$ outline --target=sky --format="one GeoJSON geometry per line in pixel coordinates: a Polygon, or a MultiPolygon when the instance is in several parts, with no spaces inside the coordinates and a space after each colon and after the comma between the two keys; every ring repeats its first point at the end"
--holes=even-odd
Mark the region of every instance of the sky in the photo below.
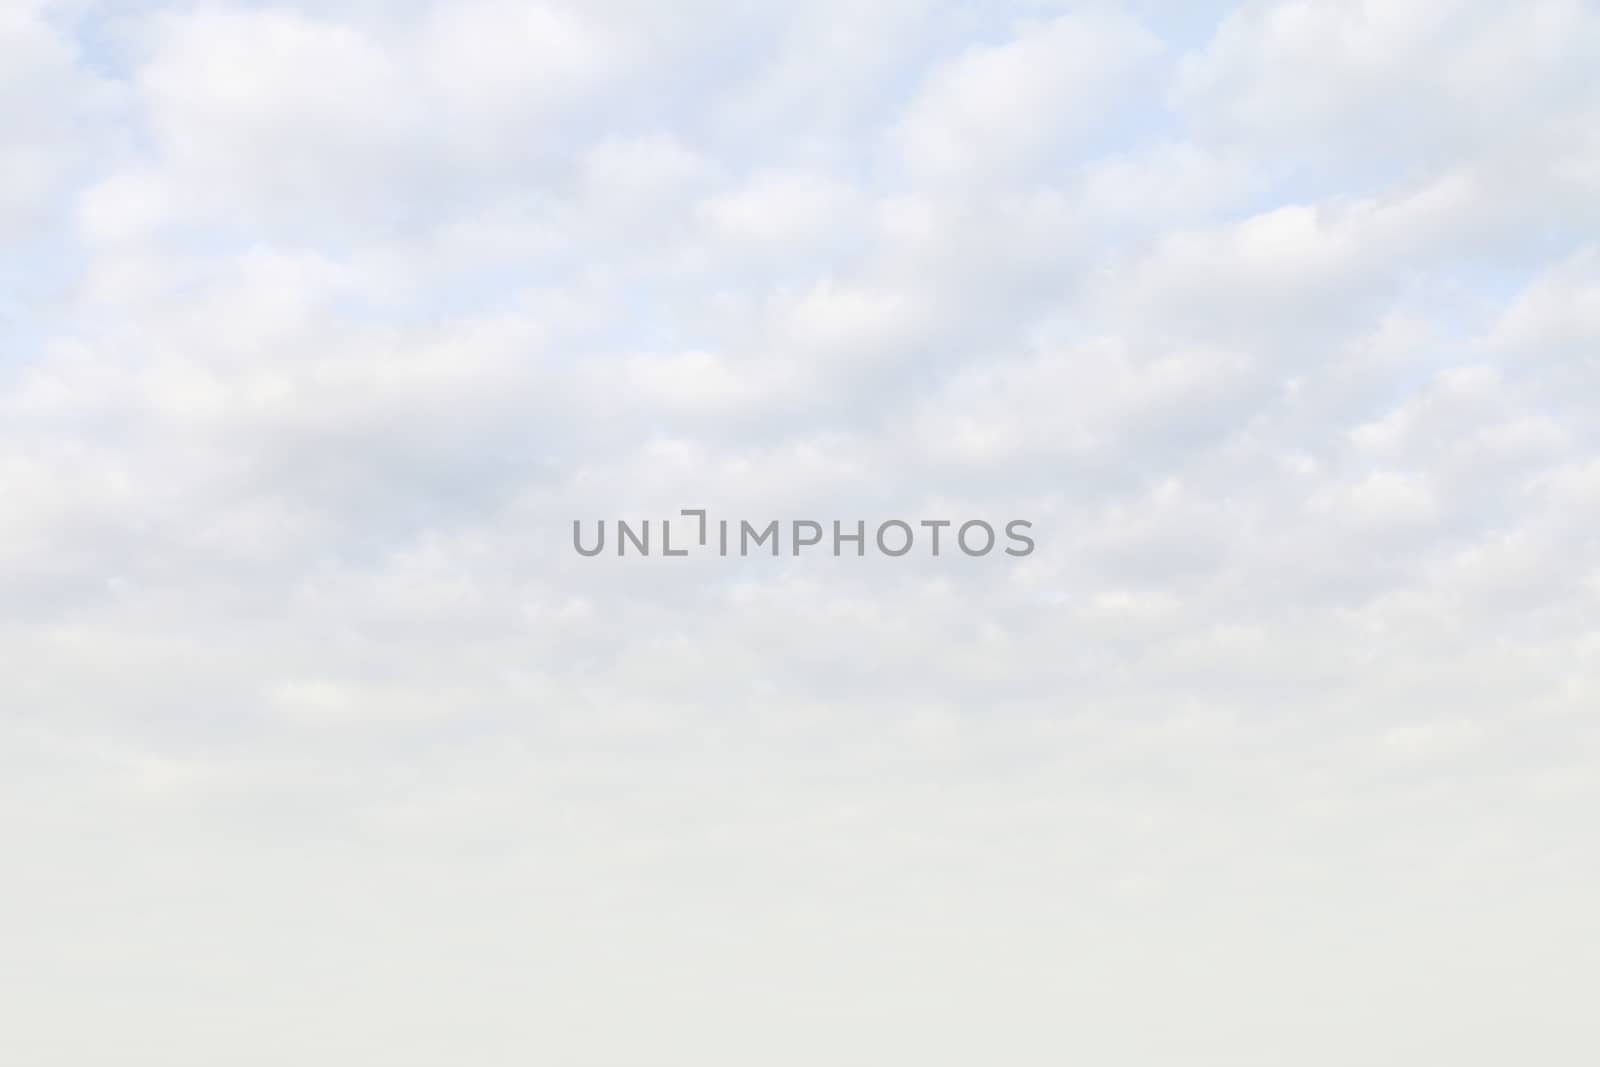
{"type": "Polygon", "coordinates": [[[1242,3],[629,0],[0,0],[0,1060],[37,1067],[511,1067],[1060,1067],[1592,1066],[1600,1055],[1600,716],[1600,8],[1589,0],[1246,0],[1242,3]],[[1029,555],[579,556],[571,523],[671,518],[687,507],[737,521],[1029,520],[1029,555]]]}

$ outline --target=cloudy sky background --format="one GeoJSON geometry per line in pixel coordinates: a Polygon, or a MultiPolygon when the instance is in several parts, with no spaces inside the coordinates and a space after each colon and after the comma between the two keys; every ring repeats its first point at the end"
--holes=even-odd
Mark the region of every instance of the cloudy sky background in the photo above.
{"type": "Polygon", "coordinates": [[[342,0],[267,3],[3,0],[0,31],[0,1059],[30,1066],[880,1065],[1592,1065],[1600,1053],[1600,846],[1600,9],[1585,0],[1169,3],[342,0]],[[1032,518],[1040,549],[1029,559],[581,560],[569,548],[572,518],[669,515],[686,506],[736,518],[1032,518]]]}

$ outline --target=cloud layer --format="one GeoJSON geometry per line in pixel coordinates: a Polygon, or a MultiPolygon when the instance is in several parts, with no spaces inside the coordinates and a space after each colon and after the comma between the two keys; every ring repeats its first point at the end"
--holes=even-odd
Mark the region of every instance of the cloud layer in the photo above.
{"type": "Polygon", "coordinates": [[[1582,0],[1066,4],[525,2],[508,0],[183,3],[11,0],[0,14],[0,831],[7,855],[0,1057],[33,1064],[1052,1064],[1592,1064],[1600,744],[1600,158],[1600,11],[1582,0]],[[570,521],[669,516],[688,506],[736,519],[1031,518],[1039,549],[1029,558],[580,559],[570,521]]]}

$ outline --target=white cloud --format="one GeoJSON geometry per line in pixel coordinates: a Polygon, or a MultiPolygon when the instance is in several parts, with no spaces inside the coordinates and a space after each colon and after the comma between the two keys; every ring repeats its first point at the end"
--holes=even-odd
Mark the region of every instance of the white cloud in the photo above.
{"type": "Polygon", "coordinates": [[[1059,140],[1094,128],[1107,120],[1107,104],[1158,49],[1155,39],[1138,24],[1119,16],[1084,11],[1021,27],[1015,38],[998,44],[974,45],[930,74],[892,135],[912,173],[934,179],[1029,165],[1059,140]]]}
{"type": "Polygon", "coordinates": [[[814,241],[831,233],[851,232],[860,226],[859,210],[853,189],[822,174],[781,173],[759,175],[736,190],[710,198],[700,208],[714,228],[736,241],[788,245],[814,241]]]}
{"type": "Polygon", "coordinates": [[[1411,1063],[1418,1048],[1460,1065],[1593,1060],[1583,978],[1597,772],[1597,272],[1595,12],[1579,1],[1212,4],[884,4],[257,2],[100,4],[10,3],[0,23],[0,363],[0,832],[9,856],[0,1060],[34,1063],[888,1063],[1411,1063]],[[570,520],[665,518],[688,506],[733,519],[1031,518],[1031,557],[578,558],[570,520]]]}

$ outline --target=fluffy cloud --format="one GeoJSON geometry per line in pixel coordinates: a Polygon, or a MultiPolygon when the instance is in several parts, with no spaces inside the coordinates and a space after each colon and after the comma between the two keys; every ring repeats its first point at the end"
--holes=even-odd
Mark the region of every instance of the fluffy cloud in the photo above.
{"type": "Polygon", "coordinates": [[[759,9],[721,3],[32,3],[0,14],[0,304],[0,830],[11,860],[1,1053],[27,1063],[886,1063],[1391,1063],[1590,1062],[1583,977],[1593,967],[1591,811],[1600,781],[1600,547],[1600,363],[1600,105],[1588,69],[1600,23],[1579,1],[1201,5],[842,3],[759,9]],[[1039,548],[1029,557],[579,558],[571,520],[664,518],[696,506],[731,519],[1030,518],[1039,548]]]}

